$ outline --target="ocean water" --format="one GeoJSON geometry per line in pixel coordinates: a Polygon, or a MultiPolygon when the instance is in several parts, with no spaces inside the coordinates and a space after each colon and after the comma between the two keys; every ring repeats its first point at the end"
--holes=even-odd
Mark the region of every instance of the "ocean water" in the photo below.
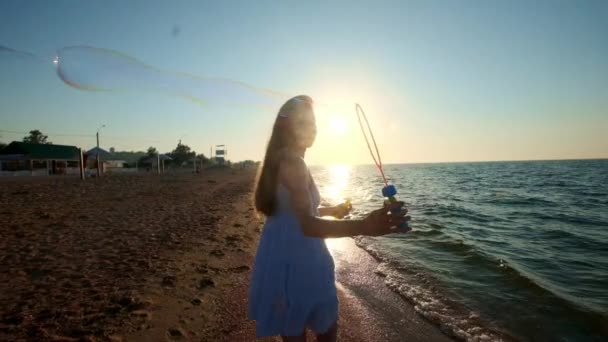
{"type": "MultiPolygon", "coordinates": [[[[359,238],[356,243],[383,261],[376,273],[382,276],[388,286],[414,305],[418,312],[450,335],[467,340],[494,340],[499,338],[535,341],[581,341],[608,340],[608,160],[574,160],[570,161],[538,161],[386,165],[385,170],[391,182],[397,186],[399,199],[405,201],[412,217],[413,232],[377,238],[359,238]]],[[[350,197],[355,207],[353,217],[358,217],[382,204],[381,189],[383,184],[375,166],[361,166],[310,167],[326,202],[336,203],[350,197]]]]}

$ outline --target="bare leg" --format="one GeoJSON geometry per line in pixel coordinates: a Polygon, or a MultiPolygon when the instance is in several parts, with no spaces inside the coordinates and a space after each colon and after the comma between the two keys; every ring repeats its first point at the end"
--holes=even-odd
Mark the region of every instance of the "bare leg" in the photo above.
{"type": "Polygon", "coordinates": [[[298,336],[281,336],[283,342],[306,342],[306,332],[303,332],[302,335],[298,336]]]}
{"type": "Polygon", "coordinates": [[[338,328],[337,321],[328,331],[322,334],[317,334],[316,338],[318,342],[336,342],[337,338],[337,330],[338,328]]]}

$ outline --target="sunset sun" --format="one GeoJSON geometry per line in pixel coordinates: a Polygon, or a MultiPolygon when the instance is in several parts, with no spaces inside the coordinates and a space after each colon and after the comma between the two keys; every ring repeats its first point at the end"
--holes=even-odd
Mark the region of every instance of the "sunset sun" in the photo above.
{"type": "Polygon", "coordinates": [[[335,134],[341,136],[345,135],[347,131],[347,123],[345,119],[341,117],[336,116],[329,118],[329,128],[333,134],[335,134]]]}

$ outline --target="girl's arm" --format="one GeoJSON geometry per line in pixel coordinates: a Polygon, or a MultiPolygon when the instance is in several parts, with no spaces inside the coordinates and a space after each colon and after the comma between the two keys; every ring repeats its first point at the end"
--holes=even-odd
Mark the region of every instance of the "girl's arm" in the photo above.
{"type": "MultiPolygon", "coordinates": [[[[300,223],[304,234],[311,237],[326,238],[349,237],[359,235],[369,235],[376,236],[399,232],[406,232],[407,229],[393,228],[410,219],[404,216],[407,211],[405,209],[400,215],[388,215],[389,211],[392,207],[385,207],[374,211],[362,220],[326,220],[312,215],[312,206],[309,195],[310,178],[308,170],[303,160],[298,157],[288,156],[281,162],[279,174],[280,181],[286,186],[290,193],[291,206],[300,223]]],[[[402,202],[393,204],[396,206],[403,206],[402,202]]]]}
{"type": "Polygon", "coordinates": [[[342,204],[335,206],[324,207],[320,207],[318,208],[319,212],[319,216],[323,217],[324,216],[329,216],[341,219],[345,217],[351,211],[352,207],[350,204],[346,203],[342,203],[342,204]]]}
{"type": "Polygon", "coordinates": [[[336,208],[335,206],[331,206],[327,207],[320,207],[318,208],[320,217],[326,216],[330,216],[334,217],[335,216],[336,208]]]}

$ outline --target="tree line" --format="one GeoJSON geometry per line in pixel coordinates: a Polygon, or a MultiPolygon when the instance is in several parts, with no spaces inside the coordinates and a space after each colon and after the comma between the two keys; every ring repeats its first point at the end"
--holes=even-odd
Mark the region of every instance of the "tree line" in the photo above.
{"type": "MultiPolygon", "coordinates": [[[[159,153],[155,147],[150,147],[145,151],[117,151],[113,146],[108,150],[116,160],[123,160],[131,164],[148,162],[154,158],[156,158],[159,153]]],[[[171,164],[180,166],[196,157],[201,159],[204,164],[211,161],[203,154],[197,155],[195,151],[180,141],[172,151],[164,154],[170,157],[172,159],[165,164],[171,164]]],[[[39,130],[35,129],[30,131],[28,135],[22,138],[22,141],[26,143],[39,144],[52,144],[52,142],[48,140],[48,136],[39,130]]],[[[7,147],[6,143],[0,142],[0,149],[7,147]]]]}
{"type": "MultiPolygon", "coordinates": [[[[142,164],[149,163],[155,160],[159,154],[157,148],[151,146],[145,151],[116,151],[115,147],[110,147],[109,152],[115,160],[124,160],[129,166],[133,166],[137,163],[142,164]]],[[[215,164],[214,160],[209,158],[203,154],[198,154],[187,145],[183,144],[179,141],[176,147],[170,152],[164,154],[172,159],[165,162],[166,165],[170,165],[181,166],[194,158],[199,158],[205,164],[215,164]]],[[[48,136],[39,130],[35,129],[30,131],[28,135],[23,137],[22,141],[27,143],[40,144],[53,144],[48,140],[48,136]]],[[[225,165],[239,168],[250,168],[258,166],[258,162],[250,160],[246,160],[233,164],[229,161],[226,161],[225,165]]],[[[0,150],[8,145],[6,143],[0,142],[0,150]]]]}
{"type": "MultiPolygon", "coordinates": [[[[35,129],[36,130],[31,130],[27,136],[23,137],[22,141],[27,143],[42,144],[53,144],[49,141],[48,140],[48,136],[44,134],[39,130],[35,129]]],[[[4,142],[0,142],[0,150],[5,147],[8,145],[4,142]]]]}

